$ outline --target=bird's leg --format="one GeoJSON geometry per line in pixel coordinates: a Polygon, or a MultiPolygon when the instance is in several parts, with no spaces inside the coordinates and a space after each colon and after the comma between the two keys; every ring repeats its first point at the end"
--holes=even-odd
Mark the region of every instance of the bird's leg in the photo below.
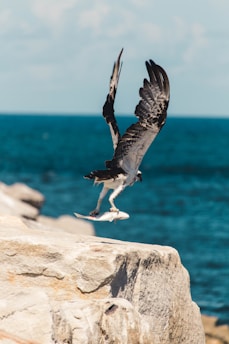
{"type": "Polygon", "coordinates": [[[103,199],[106,195],[109,189],[110,188],[108,188],[104,186],[103,187],[103,188],[99,195],[99,196],[96,207],[93,211],[90,212],[90,216],[95,216],[99,214],[100,209],[102,202],[103,199]]]}
{"type": "Polygon", "coordinates": [[[110,211],[113,212],[119,212],[119,209],[117,209],[114,203],[114,199],[125,189],[125,186],[123,185],[121,185],[117,187],[111,194],[109,198],[109,201],[111,205],[110,211]]]}

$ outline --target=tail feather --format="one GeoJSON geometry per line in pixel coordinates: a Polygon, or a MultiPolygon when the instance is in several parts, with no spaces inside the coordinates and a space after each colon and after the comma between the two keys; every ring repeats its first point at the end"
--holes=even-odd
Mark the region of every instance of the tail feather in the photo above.
{"type": "Polygon", "coordinates": [[[116,179],[120,173],[125,174],[125,172],[120,168],[116,168],[118,169],[106,170],[96,170],[89,173],[89,174],[84,176],[84,178],[89,179],[95,180],[97,181],[101,181],[111,179],[116,179]]]}

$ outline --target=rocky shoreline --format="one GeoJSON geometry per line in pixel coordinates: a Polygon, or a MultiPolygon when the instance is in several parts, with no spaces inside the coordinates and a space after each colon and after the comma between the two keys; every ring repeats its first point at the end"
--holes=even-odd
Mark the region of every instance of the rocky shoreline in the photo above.
{"type": "Polygon", "coordinates": [[[90,235],[95,235],[94,228],[92,224],[88,222],[77,219],[73,216],[65,215],[61,216],[58,218],[54,218],[42,215],[40,215],[40,210],[45,201],[45,197],[38,191],[33,189],[26,185],[22,183],[16,183],[11,185],[7,185],[1,182],[0,183],[0,215],[18,216],[25,222],[27,226],[34,229],[38,229],[43,226],[47,226],[50,229],[79,234],[90,235]]]}
{"type": "MultiPolygon", "coordinates": [[[[160,246],[128,243],[96,237],[92,224],[67,215],[55,219],[40,215],[40,210],[45,200],[43,195],[24,184],[18,183],[9,186],[0,182],[0,220],[1,260],[3,265],[1,283],[0,318],[0,343],[87,343],[85,335],[92,336],[91,330],[93,326],[93,338],[106,338],[100,343],[203,343],[200,326],[204,326],[206,344],[229,344],[229,329],[227,325],[217,326],[217,318],[202,315],[202,325],[198,320],[199,310],[190,298],[189,276],[180,262],[179,255],[174,249],[160,246]],[[38,328],[39,333],[35,336],[22,325],[30,315],[32,329],[39,320],[44,328],[44,333],[38,328]],[[112,333],[119,323],[122,328],[119,333],[112,333]],[[153,274],[153,286],[148,284],[153,274]],[[37,302],[30,303],[35,294],[37,302]],[[8,300],[9,305],[4,305],[4,300],[8,300]],[[74,262],[74,270],[71,266],[72,258],[74,262]],[[76,306],[78,314],[74,314],[76,306]],[[12,332],[12,328],[18,329],[12,332]],[[78,339],[74,341],[76,334],[78,339]],[[182,341],[175,338],[183,338],[182,341]],[[162,292],[165,287],[166,293],[162,292]],[[77,331],[72,331],[76,327],[77,331]]],[[[96,340],[89,343],[97,343],[96,340]]]]}

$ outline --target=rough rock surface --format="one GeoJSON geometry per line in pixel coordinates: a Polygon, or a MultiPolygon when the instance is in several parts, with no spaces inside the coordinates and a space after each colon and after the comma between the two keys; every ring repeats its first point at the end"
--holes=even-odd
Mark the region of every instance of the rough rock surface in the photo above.
{"type": "Polygon", "coordinates": [[[0,343],[35,343],[50,344],[54,343],[101,344],[168,344],[201,344],[205,342],[200,312],[196,304],[192,302],[190,294],[189,275],[182,265],[177,251],[170,247],[123,242],[90,236],[83,236],[51,230],[41,224],[38,229],[28,227],[28,220],[23,221],[17,217],[2,216],[0,220],[0,260],[1,264],[0,285],[0,343]]]}
{"type": "Polygon", "coordinates": [[[53,218],[42,215],[38,216],[37,221],[43,225],[47,226],[55,231],[60,230],[74,234],[90,235],[94,235],[95,234],[93,225],[89,222],[82,220],[72,216],[67,215],[63,215],[57,218],[53,218]],[[76,228],[77,226],[77,230],[76,232],[76,228]]]}
{"type": "Polygon", "coordinates": [[[28,203],[34,207],[40,209],[43,204],[45,200],[44,196],[38,191],[31,188],[25,184],[21,183],[15,183],[11,185],[7,185],[3,183],[0,183],[0,190],[2,191],[9,196],[18,200],[28,203]]]}
{"type": "Polygon", "coordinates": [[[7,185],[1,182],[0,183],[0,215],[12,215],[19,216],[24,220],[25,219],[34,220],[32,221],[28,221],[27,224],[30,228],[40,228],[40,222],[43,226],[43,224],[50,229],[68,232],[70,232],[87,235],[94,235],[94,228],[92,224],[88,222],[81,220],[75,218],[74,216],[64,215],[57,218],[53,218],[39,215],[39,211],[45,200],[44,196],[38,191],[33,189],[22,183],[16,183],[11,185],[7,185]]]}
{"type": "Polygon", "coordinates": [[[211,317],[204,315],[202,315],[202,319],[204,327],[206,338],[206,344],[229,344],[229,326],[227,325],[217,325],[217,318],[215,317],[211,317]]]}
{"type": "Polygon", "coordinates": [[[0,188],[0,215],[5,215],[5,214],[9,215],[13,215],[20,216],[27,218],[34,219],[37,217],[39,212],[38,209],[28,204],[9,195],[4,191],[0,188]]]}

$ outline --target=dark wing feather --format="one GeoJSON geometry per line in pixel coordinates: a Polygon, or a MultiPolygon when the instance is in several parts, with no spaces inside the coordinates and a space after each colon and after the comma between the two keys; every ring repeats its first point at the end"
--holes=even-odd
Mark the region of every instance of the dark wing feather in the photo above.
{"type": "Polygon", "coordinates": [[[151,144],[161,129],[165,122],[166,118],[170,94],[169,81],[168,77],[165,71],[151,60],[145,64],[149,75],[149,81],[144,79],[142,88],[140,88],[139,92],[141,99],[139,103],[136,107],[135,114],[140,120],[136,123],[131,125],[119,141],[112,160],[111,163],[111,167],[120,167],[126,172],[132,174],[136,173],[145,154],[151,144]]]}
{"type": "Polygon", "coordinates": [[[107,96],[106,101],[103,107],[103,116],[109,126],[113,143],[114,150],[116,149],[118,142],[121,137],[117,123],[114,113],[114,103],[120,74],[122,65],[120,61],[123,50],[124,49],[122,49],[115,63],[114,62],[113,71],[110,80],[110,88],[109,93],[107,96]]]}

